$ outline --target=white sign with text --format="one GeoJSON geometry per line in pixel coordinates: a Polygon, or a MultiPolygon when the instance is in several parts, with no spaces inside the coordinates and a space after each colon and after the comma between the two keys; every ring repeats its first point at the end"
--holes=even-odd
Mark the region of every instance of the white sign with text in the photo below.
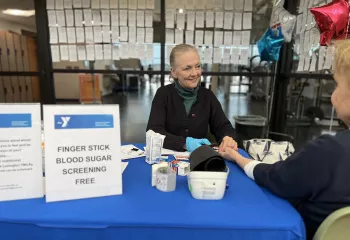
{"type": "Polygon", "coordinates": [[[43,197],[43,184],[42,159],[41,136],[41,111],[40,104],[0,104],[0,201],[16,200],[23,199],[38,198],[43,197]]]}
{"type": "Polygon", "coordinates": [[[120,151],[120,130],[119,105],[44,105],[45,156],[46,196],[46,201],[48,202],[97,197],[122,194],[122,175],[120,151]]]}

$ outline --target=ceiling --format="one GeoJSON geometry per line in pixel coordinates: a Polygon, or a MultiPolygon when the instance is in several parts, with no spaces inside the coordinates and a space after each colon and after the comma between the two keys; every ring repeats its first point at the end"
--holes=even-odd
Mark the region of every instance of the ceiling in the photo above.
{"type": "Polygon", "coordinates": [[[30,28],[35,28],[36,24],[35,23],[35,16],[27,17],[14,16],[3,14],[1,11],[8,9],[32,10],[34,9],[34,0],[0,0],[0,21],[2,20],[6,20],[12,22],[29,27],[30,28]]]}

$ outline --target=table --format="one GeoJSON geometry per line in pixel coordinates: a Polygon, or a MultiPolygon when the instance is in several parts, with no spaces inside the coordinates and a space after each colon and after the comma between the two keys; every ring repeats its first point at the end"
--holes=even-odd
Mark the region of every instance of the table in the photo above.
{"type": "MultiPolygon", "coordinates": [[[[129,160],[128,166],[123,174],[123,195],[52,203],[45,203],[44,199],[36,199],[4,202],[0,202],[0,227],[1,239],[11,240],[16,239],[85,239],[126,239],[130,240],[153,239],[171,240],[188,239],[192,240],[233,239],[305,239],[305,230],[303,222],[300,216],[288,202],[275,196],[265,189],[258,186],[244,174],[242,170],[233,163],[227,163],[230,170],[228,181],[229,186],[223,199],[219,201],[195,200],[188,190],[186,177],[178,176],[176,191],[168,193],[161,192],[151,186],[151,168],[142,158],[129,160]]],[[[135,144],[139,147],[144,146],[135,144]]]]}

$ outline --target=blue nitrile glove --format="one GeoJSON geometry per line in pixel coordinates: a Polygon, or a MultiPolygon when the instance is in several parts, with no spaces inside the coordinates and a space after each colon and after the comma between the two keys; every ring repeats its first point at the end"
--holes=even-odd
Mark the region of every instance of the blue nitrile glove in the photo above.
{"type": "Polygon", "coordinates": [[[196,139],[191,137],[187,137],[186,140],[186,147],[189,152],[193,152],[195,150],[199,147],[203,145],[209,145],[211,144],[208,139],[196,139]]]}

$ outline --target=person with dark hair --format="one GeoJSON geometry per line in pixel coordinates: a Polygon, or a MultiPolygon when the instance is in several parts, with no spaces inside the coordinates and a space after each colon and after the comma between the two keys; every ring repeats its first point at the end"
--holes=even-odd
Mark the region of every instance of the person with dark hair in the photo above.
{"type": "Polygon", "coordinates": [[[171,75],[174,80],[172,84],[166,86],[160,87],[157,91],[153,101],[147,128],[166,136],[164,142],[164,148],[180,151],[193,151],[200,146],[205,144],[209,145],[211,144],[207,138],[209,132],[214,135],[216,142],[220,145],[220,149],[229,148],[237,149],[237,144],[235,140],[235,131],[230,122],[225,115],[221,106],[215,95],[209,90],[200,86],[202,68],[199,55],[195,47],[185,44],[181,44],[174,47],[170,55],[171,75]]]}

